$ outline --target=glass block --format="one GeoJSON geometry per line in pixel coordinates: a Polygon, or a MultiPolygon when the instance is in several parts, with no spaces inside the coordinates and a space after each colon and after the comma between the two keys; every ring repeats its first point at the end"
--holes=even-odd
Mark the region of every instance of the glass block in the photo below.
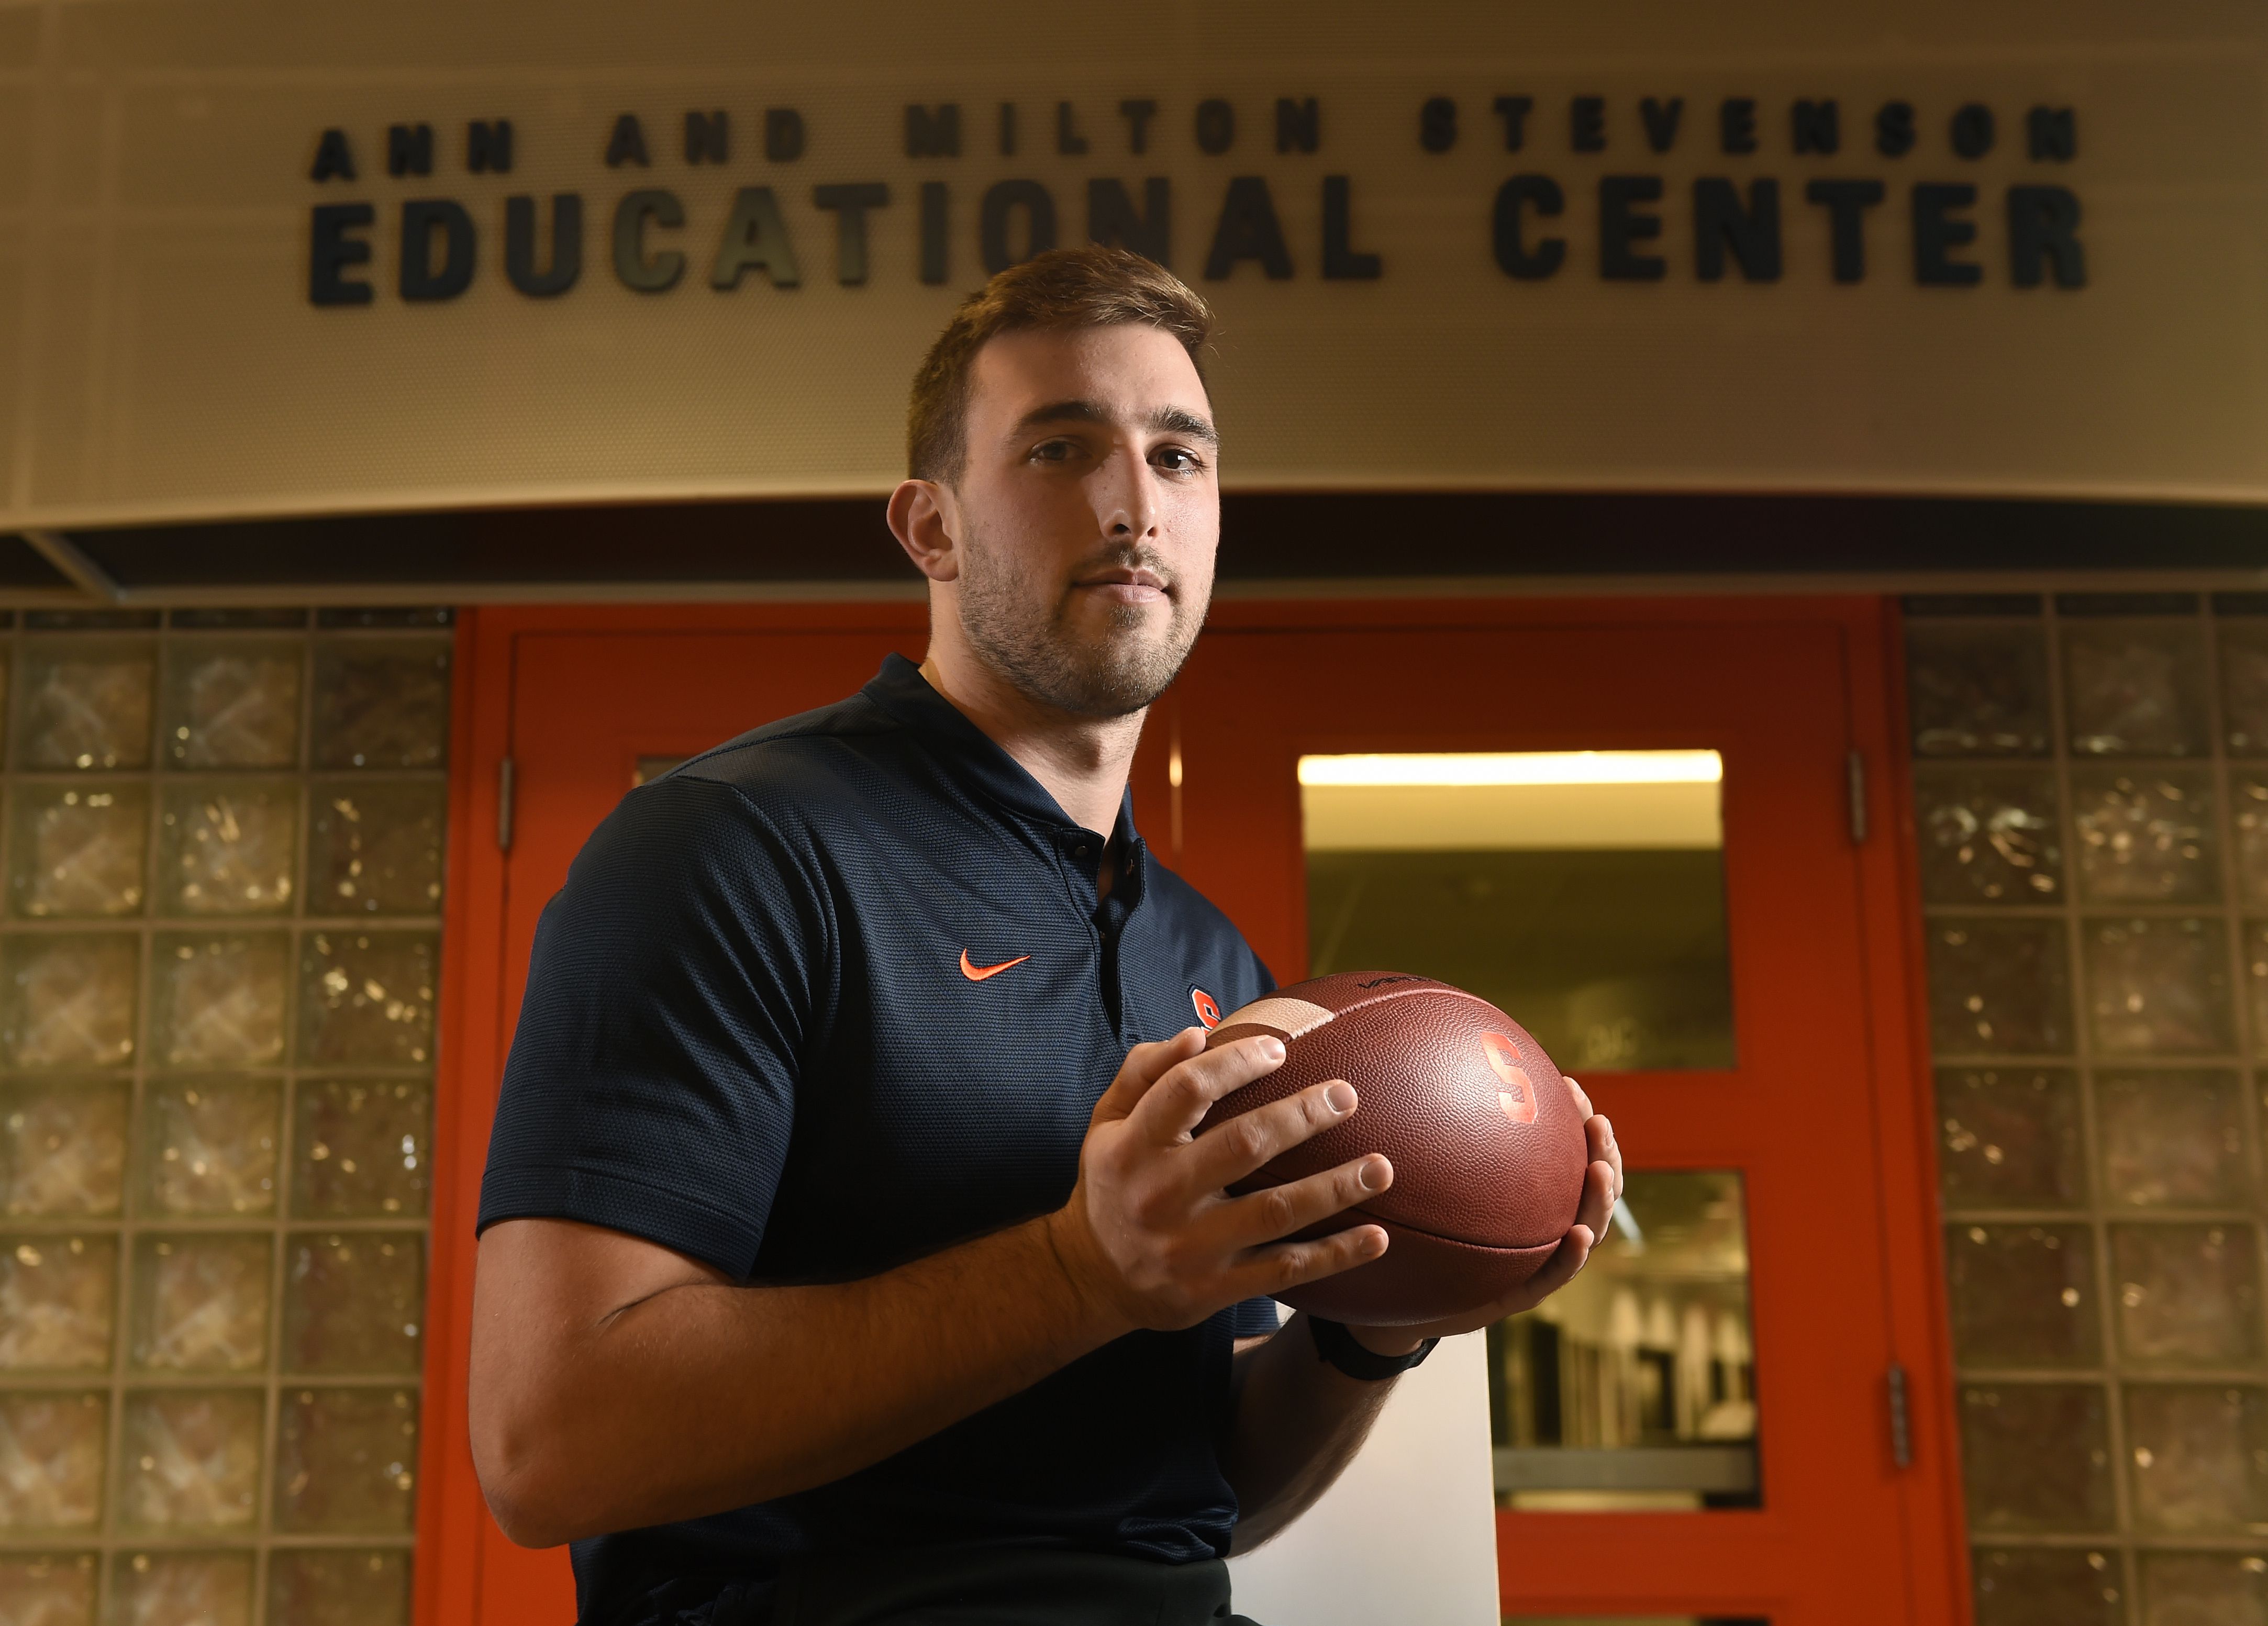
{"type": "Polygon", "coordinates": [[[2058,920],[1933,920],[1929,926],[1929,990],[1933,1044],[1938,1053],[2055,1054],[2072,1047],[2068,962],[2064,926],[2058,920]]]}
{"type": "Polygon", "coordinates": [[[2080,1111],[2076,1078],[2059,1069],[1945,1069],[1937,1073],[1936,1095],[1940,1124],[1940,1175],[1945,1203],[1948,1208],[2071,1207],[2084,1203],[2087,1189],[2080,1132],[2080,1111]]]}
{"type": "Polygon", "coordinates": [[[13,1626],[94,1626],[97,1573],[94,1556],[90,1554],[67,1555],[11,1555],[0,1557],[0,1619],[13,1626]]]}
{"type": "Polygon", "coordinates": [[[17,1533],[90,1529],[99,1521],[102,1504],[107,1405],[103,1396],[92,1393],[20,1392],[0,1393],[0,1531],[17,1533]]]}
{"type": "Polygon", "coordinates": [[[1927,771],[1917,776],[1916,789],[1918,843],[1924,897],[1933,903],[2051,902],[2061,898],[2063,861],[2055,784],[2049,771],[2029,769],[1927,771]]]}
{"type": "Polygon", "coordinates": [[[269,1621],[276,1626],[407,1626],[409,1609],[410,1556],[403,1550],[331,1550],[297,1549],[276,1550],[270,1558],[269,1621]]]}
{"type": "Polygon", "coordinates": [[[283,1397],[276,1466],[276,1527],[294,1533],[372,1534],[406,1533],[411,1529],[418,1430],[417,1395],[409,1388],[288,1389],[283,1397]]]}
{"type": "Polygon", "coordinates": [[[443,881],[443,840],[446,786],[442,783],[361,783],[347,780],[320,782],[313,789],[309,881],[312,910],[321,915],[431,915],[439,911],[443,881]]]}
{"type": "Polygon", "coordinates": [[[10,907],[16,914],[34,918],[116,916],[138,912],[144,895],[149,806],[146,790],[134,784],[18,784],[11,794],[10,907]]]}
{"type": "Polygon", "coordinates": [[[129,1097],[122,1085],[81,1082],[0,1089],[0,1210],[11,1216],[64,1217],[114,1215],[121,1210],[129,1097]]]}
{"type": "Polygon", "coordinates": [[[303,645],[299,640],[209,641],[198,639],[177,641],[168,651],[163,705],[164,754],[168,764],[189,769],[291,767],[298,761],[303,645]]]}
{"type": "Polygon", "coordinates": [[[169,913],[188,915],[259,915],[287,912],[292,898],[298,842],[298,789],[291,782],[239,780],[167,786],[160,815],[158,886],[160,907],[169,913]]]}
{"type": "Polygon", "coordinates": [[[243,1372],[258,1370],[266,1365],[271,1255],[266,1234],[191,1233],[140,1237],[136,1248],[131,1357],[144,1369],[196,1372],[243,1372]]]}
{"type": "Polygon", "coordinates": [[[134,1048],[139,950],[137,936],[119,932],[101,935],[52,934],[15,936],[0,944],[0,967],[5,967],[5,982],[0,984],[0,1046],[11,1065],[29,1069],[119,1065],[129,1061],[134,1048]]]}
{"type": "Polygon", "coordinates": [[[16,1371],[100,1371],[109,1366],[117,1283],[117,1248],[114,1238],[51,1235],[0,1238],[0,1367],[16,1371]]]}
{"type": "Polygon", "coordinates": [[[2098,769],[2073,774],[2072,791],[2081,896],[2089,902],[2218,903],[2220,894],[2213,798],[2209,784],[2202,774],[2174,772],[2107,772],[2098,769]]]}
{"type": "Polygon", "coordinates": [[[2202,756],[2210,749],[2205,703],[2205,658],[2201,627],[2195,623],[2164,624],[2110,620],[2085,625],[2066,624],[2062,633],[2072,749],[2081,755],[2202,756]]]}
{"type": "Polygon", "coordinates": [[[434,933],[344,931],[311,932],[303,939],[300,1048],[301,1064],[318,1066],[424,1066],[431,1062],[438,940],[434,933]]]}
{"type": "Polygon", "coordinates": [[[446,766],[450,695],[450,646],[446,640],[343,638],[321,640],[317,648],[313,763],[324,769],[433,769],[446,766]]]}
{"type": "Polygon", "coordinates": [[[249,1552],[195,1553],[159,1551],[121,1554],[114,1560],[111,1589],[112,1626],[250,1626],[254,1590],[254,1559],[249,1552]]]}
{"type": "Polygon", "coordinates": [[[2115,1205],[2135,1208],[2232,1206],[2249,1203],[2250,1176],[2245,1150],[2240,1082],[2235,1074],[2215,1071],[2099,1072],[2095,1081],[2095,1100],[2105,1199],[2115,1205]]]}
{"type": "Polygon", "coordinates": [[[2111,1528],[2114,1509],[2104,1392],[2098,1384],[1967,1384],[1961,1388],[1962,1462],[1971,1527],[1977,1532],[2095,1532],[2111,1528]]]}
{"type": "Polygon", "coordinates": [[[395,1373],[414,1377],[420,1370],[424,1297],[424,1240],[419,1232],[296,1232],[286,1240],[286,1305],[283,1361],[284,1371],[311,1373],[395,1373]]]}
{"type": "Polygon", "coordinates": [[[2268,908],[2268,776],[2254,773],[2232,773],[2230,781],[2235,825],[2236,888],[2241,902],[2248,907],[2268,908]]]}
{"type": "Polygon", "coordinates": [[[2126,1626],[2121,1567],[2116,1551],[2080,1548],[1977,1548],[1971,1554],[1977,1626],[2126,1626]]]}
{"type": "Polygon", "coordinates": [[[279,1092],[274,1084],[254,1080],[201,1079],[150,1086],[144,1100],[143,1200],[150,1211],[180,1216],[260,1215],[274,1211],[278,1158],[279,1092]]]}
{"type": "Polygon", "coordinates": [[[2234,1048],[2228,991],[2228,953],[2225,930],[2218,920],[2194,917],[2090,921],[2083,928],[2088,1012],[2095,1044],[2109,1055],[2191,1055],[2225,1053],[2234,1048]]]}
{"type": "Polygon", "coordinates": [[[2249,1554],[2146,1552],[2139,1556],[2140,1590],[2145,1626],[2268,1626],[2268,1558],[2249,1554]]]}
{"type": "Polygon", "coordinates": [[[263,1394],[258,1388],[204,1391],[169,1389],[130,1394],[127,1402],[121,1505],[122,1521],[133,1528],[155,1532],[249,1529],[255,1519],[261,1457],[263,1394]]]}
{"type": "Polygon", "coordinates": [[[2228,1367],[2251,1363],[2263,1353],[2257,1235],[2250,1225],[2117,1225],[2110,1231],[2118,1346],[2128,1362],[2228,1367]]]}
{"type": "Polygon", "coordinates": [[[159,936],[153,950],[152,1042],[158,1065],[178,1068],[217,1069],[277,1063],[284,1058],[290,938],[279,933],[159,936]]]}
{"type": "Polygon", "coordinates": [[[2084,1225],[1955,1225],[1946,1227],[1948,1279],[1956,1362],[1965,1366],[2088,1366],[2100,1363],[2101,1338],[2091,1233],[2084,1225]]]}
{"type": "Polygon", "coordinates": [[[1916,622],[1908,629],[1908,687],[1914,753],[1922,757],[2045,756],[2049,750],[2049,688],[2044,630],[2040,625],[1994,626],[1916,622]]]}
{"type": "Polygon", "coordinates": [[[2268,1534],[2268,1392],[2252,1387],[2130,1385],[2125,1390],[2126,1430],[2133,1512],[2138,1527],[2148,1532],[2174,1534],[2268,1534]]]}
{"type": "Polygon", "coordinates": [[[138,641],[74,639],[27,641],[23,647],[18,701],[17,758],[18,767],[34,769],[135,769],[149,766],[152,717],[151,690],[155,663],[154,645],[138,641]]]}
{"type": "Polygon", "coordinates": [[[2268,625],[2221,619],[2215,628],[2220,658],[2224,722],[2228,751],[2238,755],[2268,755],[2268,625]]]}
{"type": "Polygon", "coordinates": [[[426,1211],[430,1182],[431,1092],[423,1082],[346,1080],[302,1083],[298,1095],[293,1209],[300,1215],[341,1218],[418,1215],[426,1211]]]}

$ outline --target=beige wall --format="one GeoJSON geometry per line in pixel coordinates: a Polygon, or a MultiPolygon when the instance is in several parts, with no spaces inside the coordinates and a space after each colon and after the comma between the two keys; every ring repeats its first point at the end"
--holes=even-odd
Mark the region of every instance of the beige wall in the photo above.
{"type": "Polygon", "coordinates": [[[2215,4],[1359,5],[1336,1],[1053,11],[957,4],[252,4],[250,0],[80,0],[0,6],[0,526],[532,500],[881,490],[895,476],[902,386],[923,342],[977,279],[977,199],[1006,176],[1049,187],[1068,240],[1083,235],[1089,178],[1171,179],[1175,265],[1219,302],[1226,325],[1217,383],[1235,485],[1804,489],[2268,497],[2268,335],[2262,330],[2268,11],[2215,4]],[[1690,188],[1698,176],[1778,180],[1786,269],[1777,283],[1696,278],[1690,188]],[[503,276],[504,198],[574,190],[587,211],[580,284],[553,300],[516,293],[503,276]],[[419,196],[462,202],[479,233],[474,282],[458,298],[406,304],[394,291],[400,205],[419,196]],[[2087,286],[2011,286],[2006,188],[2046,182],[2080,199],[2087,286]],[[684,202],[687,276],[668,293],[634,293],[614,276],[608,229],[617,198],[636,186],[670,188],[684,202]],[[1546,281],[1511,279],[1491,257],[1491,199],[1509,175],[1548,174],[1565,191],[1566,264],[1546,281]],[[801,261],[801,285],[711,289],[706,273],[736,188],[772,186],[801,261]],[[1662,177],[1660,283],[1601,280],[1596,186],[1603,173],[1662,177]],[[1913,182],[1973,182],[1977,287],[1916,285],[1908,203],[1913,182]],[[1200,276],[1229,178],[1267,179],[1295,275],[1200,276]],[[354,200],[374,205],[368,306],[319,309],[307,298],[311,208],[354,200]],[[1818,177],[1881,178],[1863,283],[1830,279],[1825,211],[1803,199],[1818,177]],[[884,180],[865,286],[837,284],[833,218],[813,206],[814,184],[884,180]],[[1354,246],[1383,257],[1377,281],[1321,277],[1322,177],[1350,178],[1354,246]],[[950,188],[949,280],[918,281],[916,192],[924,180],[950,188]],[[962,157],[908,158],[903,104],[961,103],[962,157]],[[1790,103],[1837,98],[1844,145],[1833,158],[1790,151],[1790,103]],[[2079,156],[2061,164],[2026,157],[2025,112],[2039,103],[2075,111],[2079,156]],[[386,126],[430,121],[438,160],[431,177],[386,176],[386,126]],[[1321,151],[1278,154],[1270,126],[1277,96],[1319,98],[1321,151]],[[679,149],[686,109],[732,114],[729,162],[688,167],[679,149]],[[512,173],[467,173],[466,121],[513,121],[512,173]],[[1999,141],[1981,159],[1955,156],[1947,121],[1972,99],[1994,111],[1999,141]],[[1874,151],[1874,111],[1891,99],[1914,105],[1920,140],[1903,158],[1874,151]],[[798,107],[809,147],[792,164],[761,153],[762,109],[798,107]],[[1718,108],[1728,95],[1756,99],[1759,151],[1720,151],[1718,108]],[[1192,114],[1205,96],[1234,105],[1239,137],[1225,155],[1198,151],[1192,114]],[[1445,154],[1420,149],[1418,105],[1436,94],[1459,103],[1461,140],[1445,154]],[[603,165],[608,129],[635,111],[654,150],[650,170],[603,165]],[[1648,151],[1636,106],[1642,96],[1685,99],[1673,150],[1648,151]],[[1571,151],[1570,99],[1605,97],[1608,151],[1571,151]],[[310,181],[318,134],[347,131],[359,179],[310,181]],[[1525,151],[1508,154],[1491,101],[1506,92],[1533,97],[1525,151]],[[1130,155],[1120,100],[1157,100],[1149,153],[1130,155]],[[1089,152],[1053,151],[1057,101],[1071,102],[1089,152]],[[996,151],[993,107],[1019,104],[1021,152],[996,151]]]}

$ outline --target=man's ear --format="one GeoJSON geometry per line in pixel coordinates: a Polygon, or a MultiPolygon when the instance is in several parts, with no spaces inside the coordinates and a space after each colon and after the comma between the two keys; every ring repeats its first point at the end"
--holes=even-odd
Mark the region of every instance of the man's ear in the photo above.
{"type": "Polygon", "coordinates": [[[957,503],[950,488],[938,482],[909,478],[896,486],[887,504],[887,520],[891,530],[915,566],[932,581],[946,582],[957,579],[960,570],[957,503]]]}

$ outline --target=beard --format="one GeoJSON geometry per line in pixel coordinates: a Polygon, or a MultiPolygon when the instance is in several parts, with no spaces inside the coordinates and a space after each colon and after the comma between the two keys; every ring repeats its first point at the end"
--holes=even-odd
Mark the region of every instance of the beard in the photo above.
{"type": "Polygon", "coordinates": [[[1202,626],[1206,607],[1173,591],[1177,580],[1156,550],[1137,545],[1106,545],[1079,563],[1072,577],[1114,567],[1147,570],[1168,587],[1169,616],[1160,628],[1153,610],[1137,605],[1111,605],[1100,629],[1075,624],[1071,614],[1078,589],[1064,584],[1049,603],[1047,584],[1017,569],[1012,548],[995,548],[973,534],[964,550],[958,599],[962,631],[975,652],[1031,701],[1071,714],[1104,718],[1125,716],[1145,709],[1174,681],[1202,626]]]}

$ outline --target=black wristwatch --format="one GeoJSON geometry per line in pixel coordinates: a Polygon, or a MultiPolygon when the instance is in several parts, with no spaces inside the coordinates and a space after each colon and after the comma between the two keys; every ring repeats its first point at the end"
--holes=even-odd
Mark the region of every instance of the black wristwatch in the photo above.
{"type": "Polygon", "coordinates": [[[1402,1356],[1378,1355],[1360,1343],[1344,1324],[1311,1315],[1307,1319],[1319,1358],[1353,1380],[1375,1382],[1395,1377],[1422,1364],[1440,1340],[1428,1337],[1415,1350],[1402,1356]]]}

